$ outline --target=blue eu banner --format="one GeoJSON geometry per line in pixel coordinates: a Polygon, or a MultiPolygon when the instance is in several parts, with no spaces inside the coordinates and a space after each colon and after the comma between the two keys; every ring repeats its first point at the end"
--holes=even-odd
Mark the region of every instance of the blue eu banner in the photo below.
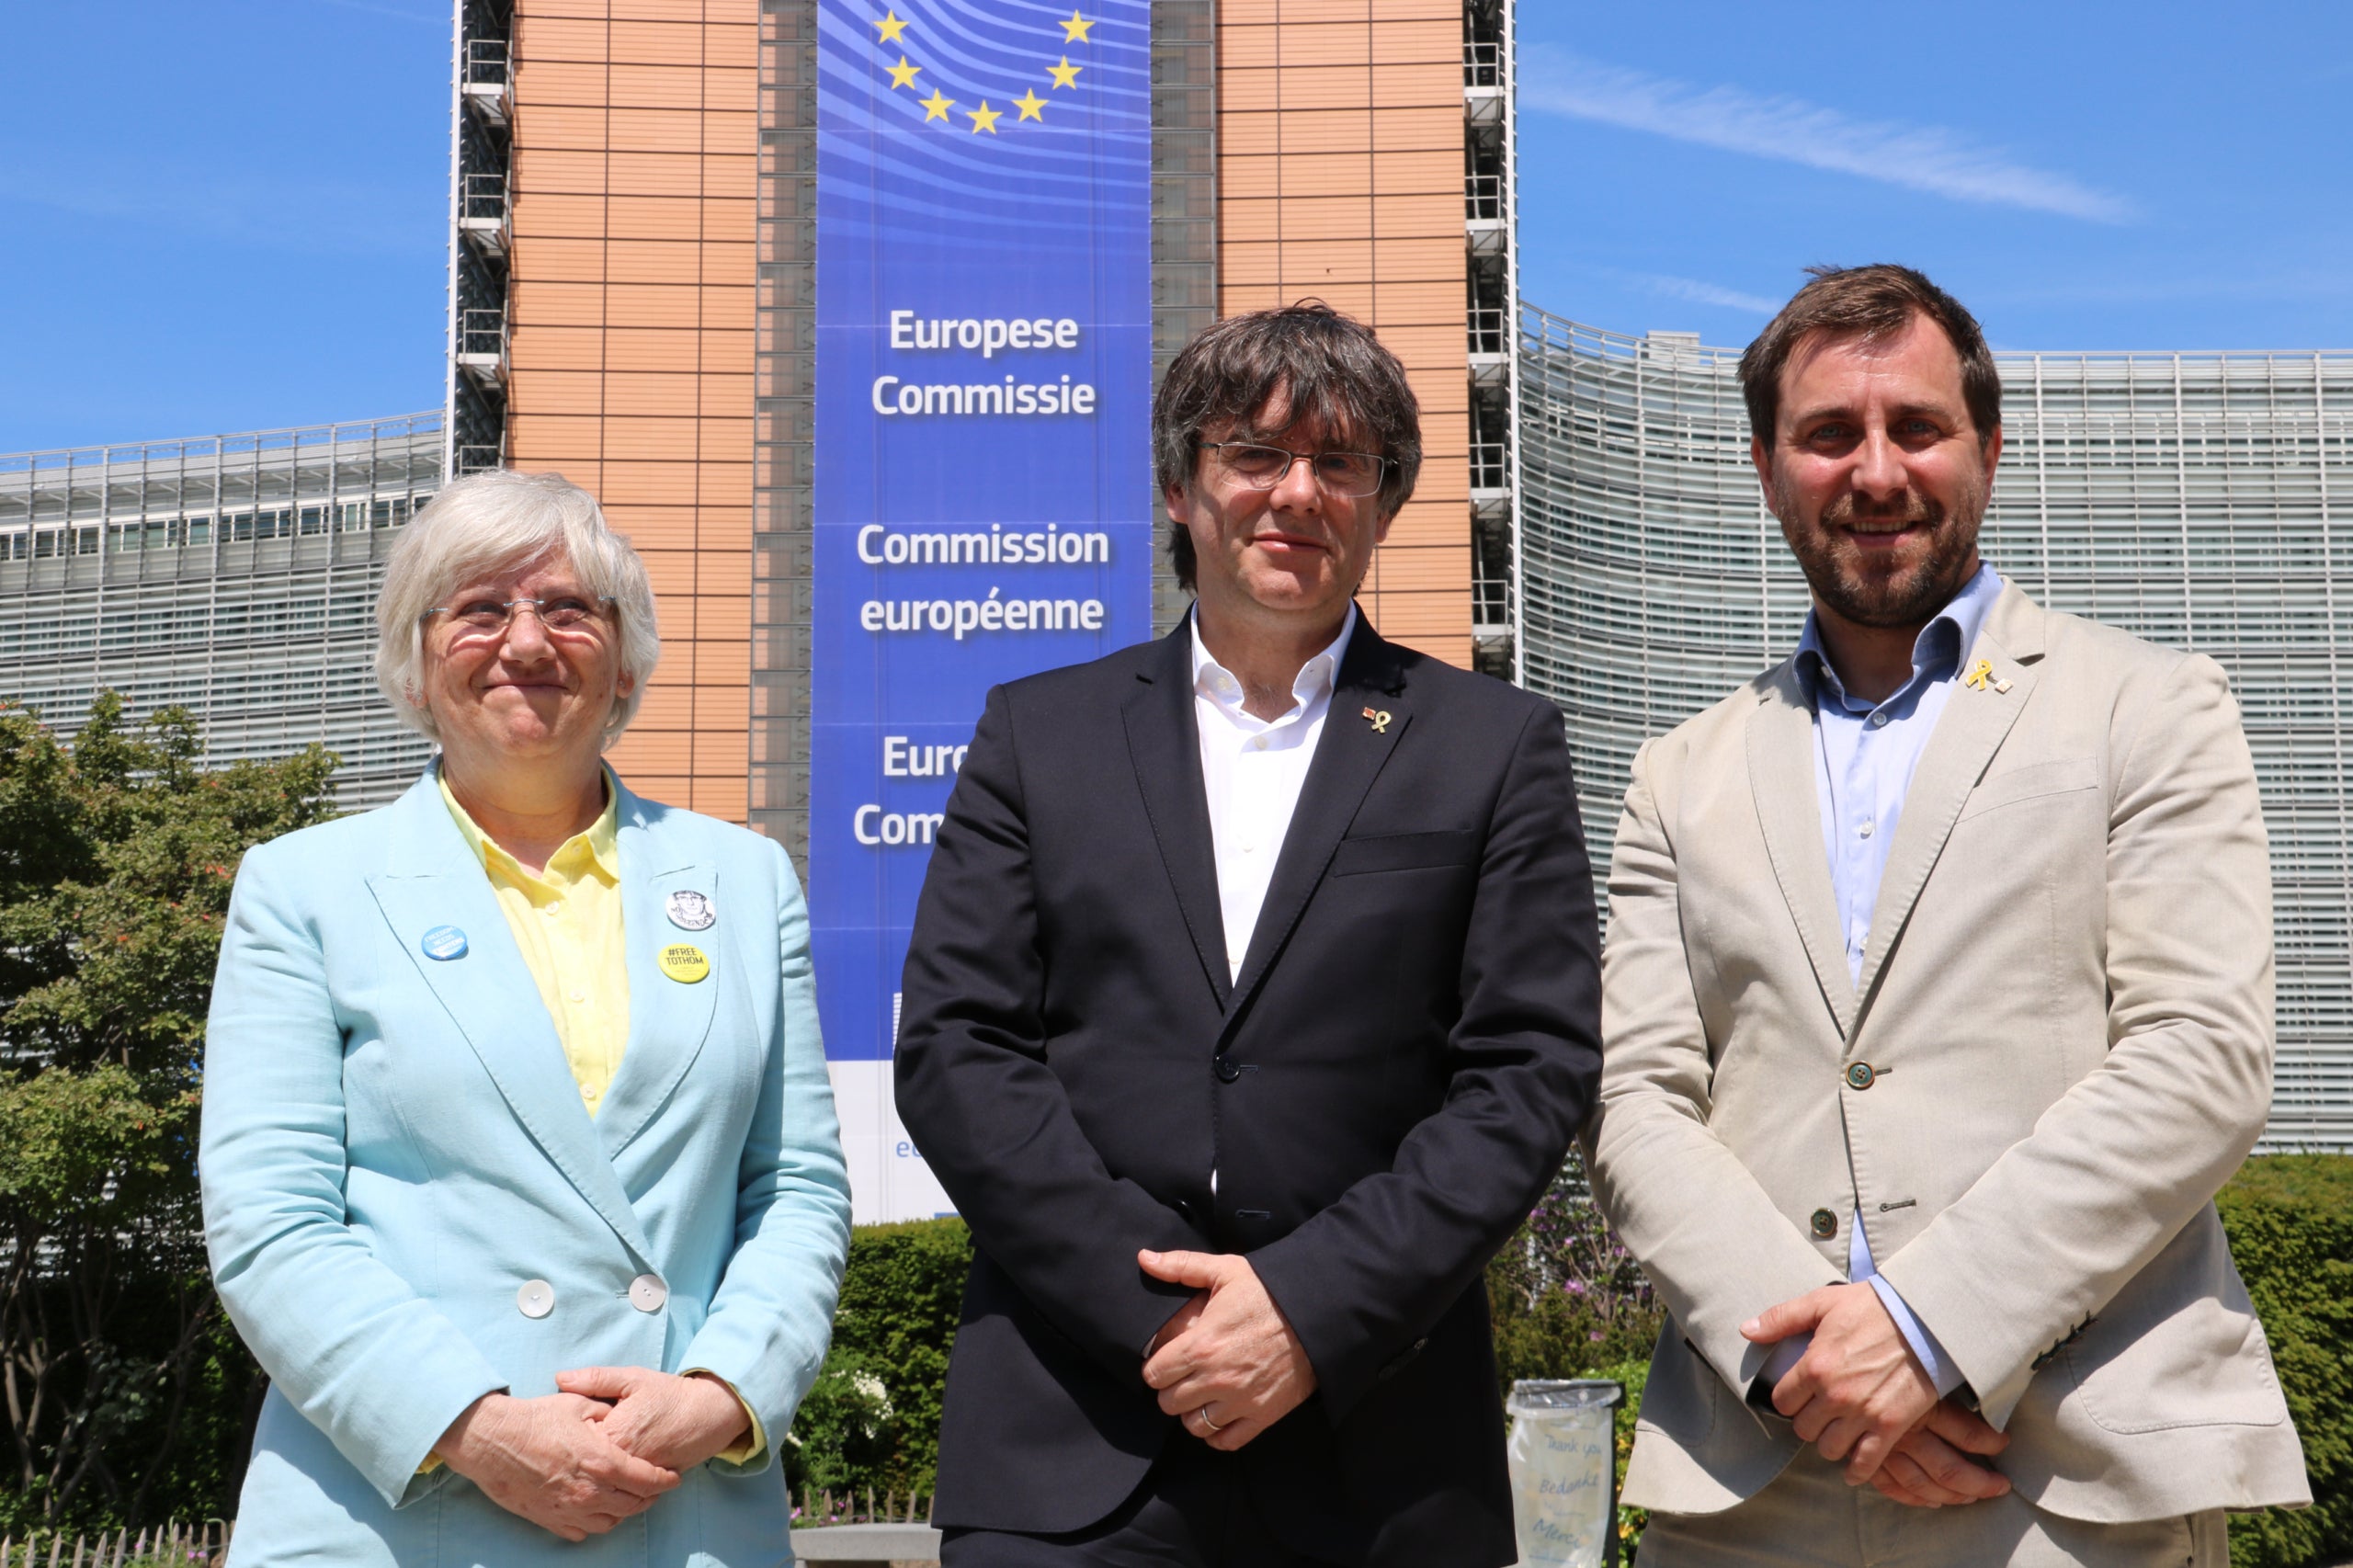
{"type": "Polygon", "coordinates": [[[928,1215],[949,1206],[897,1121],[889,1092],[900,972],[932,838],[989,687],[1031,672],[1095,657],[1150,635],[1149,0],[1086,0],[1067,15],[1017,0],[822,0],[819,59],[817,311],[810,885],[820,1004],[860,1221],[928,1215]]]}

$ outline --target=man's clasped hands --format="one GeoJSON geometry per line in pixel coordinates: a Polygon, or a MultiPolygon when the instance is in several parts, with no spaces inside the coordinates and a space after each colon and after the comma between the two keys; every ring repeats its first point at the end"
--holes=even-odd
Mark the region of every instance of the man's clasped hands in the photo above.
{"type": "MultiPolygon", "coordinates": [[[[1763,1345],[1810,1333],[1808,1349],[1772,1390],[1772,1405],[1830,1462],[1844,1461],[1849,1484],[1870,1484],[1894,1501],[1932,1509],[1997,1497],[2010,1491],[2008,1480],[1979,1461],[2001,1453],[2009,1438],[1951,1398],[1941,1398],[1873,1289],[1866,1283],[1825,1287],[1774,1307],[1742,1326],[1745,1338],[1763,1345]]],[[[1152,1341],[1142,1373],[1164,1411],[1179,1418],[1186,1430],[1222,1451],[1239,1449],[1305,1400],[1315,1388],[1315,1373],[1297,1336],[1244,1256],[1146,1251],[1138,1257],[1143,1271],[1154,1278],[1199,1290],[1152,1341]]]]}
{"type": "Polygon", "coordinates": [[[1773,1408],[1790,1419],[1796,1434],[1832,1462],[1845,1460],[1848,1484],[1869,1483],[1896,1502],[1934,1508],[1998,1497],[2010,1490],[2008,1481],[1974,1459],[1994,1457],[2009,1440],[1974,1412],[1949,1398],[1942,1399],[1876,1292],[1868,1282],[1824,1287],[1776,1306],[1741,1326],[1751,1343],[1772,1344],[1809,1332],[1813,1337],[1803,1355],[1772,1389],[1773,1408]]]}
{"type": "Polygon", "coordinates": [[[475,1403],[446,1431],[434,1450],[450,1469],[472,1481],[497,1505],[574,1542],[608,1531],[678,1485],[683,1472],[741,1441],[749,1425],[743,1404],[724,1382],[703,1374],[674,1375],[636,1367],[597,1368],[560,1372],[556,1393],[526,1399],[494,1392],[475,1403]]]}

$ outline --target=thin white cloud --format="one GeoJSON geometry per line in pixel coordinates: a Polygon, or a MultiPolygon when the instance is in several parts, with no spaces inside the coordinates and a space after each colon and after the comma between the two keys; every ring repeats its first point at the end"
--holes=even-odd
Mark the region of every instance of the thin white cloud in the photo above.
{"type": "Polygon", "coordinates": [[[1769,317],[1775,314],[1783,302],[1703,281],[1668,275],[1637,274],[1637,280],[1652,292],[1661,296],[1769,317]]]}
{"type": "Polygon", "coordinates": [[[276,248],[308,254],[401,255],[439,249],[442,195],[429,182],[401,187],[306,177],[274,179],[177,167],[161,159],[131,165],[46,148],[0,143],[0,208],[21,203],[86,219],[116,222],[233,244],[276,248]]]}
{"type": "Polygon", "coordinates": [[[346,8],[429,26],[448,27],[450,19],[446,10],[438,14],[426,14],[395,6],[371,3],[368,0],[327,0],[331,3],[346,8]]]}
{"type": "Polygon", "coordinates": [[[2090,187],[2066,175],[2029,166],[1949,129],[1859,119],[1787,96],[1762,96],[1732,86],[1702,87],[1538,45],[1524,51],[1518,89],[1523,108],[1640,131],[1749,155],[1783,160],[1969,201],[2018,208],[2100,222],[2125,222],[2136,215],[2126,199],[2090,187]]]}

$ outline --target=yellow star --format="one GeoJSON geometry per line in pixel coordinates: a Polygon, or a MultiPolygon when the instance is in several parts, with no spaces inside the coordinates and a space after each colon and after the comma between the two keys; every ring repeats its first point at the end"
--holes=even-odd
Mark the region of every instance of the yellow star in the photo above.
{"type": "Polygon", "coordinates": [[[911,65],[903,54],[897,65],[889,67],[892,75],[893,91],[902,86],[913,86],[915,74],[923,68],[911,65]]]}
{"type": "Polygon", "coordinates": [[[1072,17],[1057,23],[1065,29],[1065,42],[1087,41],[1087,30],[1095,23],[1082,18],[1075,6],[1072,17]]]}
{"type": "Polygon", "coordinates": [[[901,41],[901,35],[909,23],[896,17],[894,10],[886,11],[886,17],[875,23],[881,34],[879,41],[887,42],[901,41]]]}
{"type": "Polygon", "coordinates": [[[1055,88],[1067,87],[1074,88],[1076,76],[1083,68],[1071,65],[1064,55],[1057,65],[1048,68],[1055,88]]]}
{"type": "Polygon", "coordinates": [[[1001,111],[995,111],[984,99],[976,111],[968,111],[968,116],[972,121],[972,134],[985,131],[991,134],[995,134],[995,122],[1001,116],[1001,111]]]}
{"type": "Polygon", "coordinates": [[[929,99],[917,100],[926,109],[926,121],[936,119],[946,121],[949,118],[948,112],[955,101],[945,97],[937,87],[929,99]]]}
{"type": "Polygon", "coordinates": [[[1014,102],[1020,110],[1020,120],[1041,119],[1040,111],[1048,100],[1039,98],[1032,90],[1026,90],[1023,97],[1014,102]]]}

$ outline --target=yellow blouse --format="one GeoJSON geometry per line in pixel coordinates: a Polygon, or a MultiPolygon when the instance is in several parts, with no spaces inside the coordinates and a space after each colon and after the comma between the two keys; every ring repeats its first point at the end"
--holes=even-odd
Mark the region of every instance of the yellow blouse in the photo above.
{"type": "MultiPolygon", "coordinates": [[[[618,788],[606,771],[606,808],[591,827],[565,841],[536,875],[483,833],[441,778],[442,797],[465,841],[483,864],[519,949],[545,1004],[588,1114],[596,1117],[621,1063],[628,1040],[630,998],[617,835],[618,788]]],[[[732,1463],[747,1463],[766,1449],[765,1430],[758,1415],[738,1395],[750,1426],[745,1437],[716,1457],[732,1463]]],[[[441,1462],[434,1454],[421,1469],[427,1472],[441,1462]]],[[[706,1369],[688,1369],[722,1382],[706,1369]]]]}
{"type": "Polygon", "coordinates": [[[443,797],[463,837],[483,866],[518,948],[540,994],[590,1116],[596,1116],[619,1068],[627,1045],[630,1001],[617,841],[617,795],[608,776],[606,810],[588,829],[564,842],[536,875],[481,832],[442,780],[443,797]]]}

